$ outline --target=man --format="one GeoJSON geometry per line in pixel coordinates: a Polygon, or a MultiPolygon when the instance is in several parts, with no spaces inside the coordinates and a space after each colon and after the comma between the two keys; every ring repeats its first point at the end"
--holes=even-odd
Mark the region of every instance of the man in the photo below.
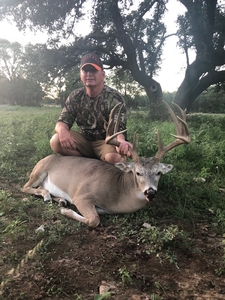
{"type": "MultiPolygon", "coordinates": [[[[55,134],[49,142],[53,151],[62,155],[79,156],[83,156],[93,158],[98,158],[112,164],[124,161],[126,157],[131,155],[129,149],[132,148],[132,144],[125,140],[125,136],[121,133],[116,137],[120,144],[119,148],[105,143],[105,137],[104,120],[108,121],[111,109],[118,103],[124,103],[122,96],[115,90],[109,87],[104,84],[105,74],[101,60],[95,53],[91,53],[84,56],[81,61],[80,73],[80,77],[85,87],[73,91],[66,100],[65,105],[55,127],[55,134]],[[80,133],[70,129],[76,121],[81,131],[80,133]]],[[[125,112],[123,112],[120,122],[119,131],[123,131],[126,127],[125,112]]]]}

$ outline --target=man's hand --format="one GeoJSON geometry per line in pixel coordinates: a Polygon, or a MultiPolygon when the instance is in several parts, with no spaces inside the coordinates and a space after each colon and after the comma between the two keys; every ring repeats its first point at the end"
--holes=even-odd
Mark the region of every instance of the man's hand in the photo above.
{"type": "Polygon", "coordinates": [[[120,155],[125,156],[132,157],[131,151],[130,151],[133,147],[133,146],[130,142],[123,140],[125,141],[120,141],[120,146],[115,148],[117,149],[117,151],[120,155]]]}
{"type": "Polygon", "coordinates": [[[59,133],[59,137],[60,143],[62,147],[63,148],[71,150],[76,150],[76,142],[73,137],[70,133],[69,131],[63,131],[59,133]]]}
{"type": "Polygon", "coordinates": [[[68,127],[65,123],[59,122],[58,122],[56,126],[56,131],[58,134],[59,140],[62,148],[72,150],[76,150],[76,142],[70,132],[68,127]]]}
{"type": "Polygon", "coordinates": [[[122,156],[125,156],[132,157],[132,154],[130,150],[134,149],[133,148],[133,145],[129,142],[125,140],[125,138],[123,134],[119,134],[117,137],[118,142],[120,142],[120,143],[119,147],[116,147],[117,152],[122,156]]]}

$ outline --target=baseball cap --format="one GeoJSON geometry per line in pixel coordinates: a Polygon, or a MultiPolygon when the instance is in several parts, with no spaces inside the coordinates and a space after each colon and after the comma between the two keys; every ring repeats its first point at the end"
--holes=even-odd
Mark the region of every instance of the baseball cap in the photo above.
{"type": "Polygon", "coordinates": [[[102,62],[100,58],[97,54],[93,53],[89,53],[89,54],[84,55],[82,59],[81,60],[81,70],[84,66],[88,65],[92,65],[95,69],[99,71],[99,70],[103,70],[103,66],[102,62]]]}

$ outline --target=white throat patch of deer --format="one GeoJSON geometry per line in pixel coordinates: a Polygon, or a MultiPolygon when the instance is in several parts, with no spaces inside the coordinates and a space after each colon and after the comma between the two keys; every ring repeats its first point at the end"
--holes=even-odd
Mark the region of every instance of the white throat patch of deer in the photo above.
{"type": "MultiPolygon", "coordinates": [[[[160,163],[160,159],[164,156],[166,152],[179,145],[190,142],[190,138],[186,121],[186,113],[181,108],[177,106],[180,113],[181,117],[177,117],[167,103],[164,103],[168,108],[176,128],[177,134],[173,135],[176,139],[167,146],[164,147],[158,131],[158,140],[159,148],[155,156],[149,158],[139,157],[137,153],[135,139],[133,149],[131,149],[133,161],[117,163],[114,166],[96,159],[91,159],[83,157],[62,156],[53,154],[44,158],[38,162],[31,173],[29,180],[22,188],[22,192],[34,195],[42,196],[45,202],[58,198],[65,202],[69,202],[75,206],[78,212],[76,212],[70,208],[61,207],[61,213],[64,215],[75,220],[82,222],[91,227],[97,227],[100,221],[99,214],[107,213],[110,214],[118,214],[131,213],[140,209],[150,201],[154,199],[157,193],[158,185],[161,175],[166,173],[173,169],[173,165],[160,163]]],[[[122,132],[117,132],[122,106],[118,103],[111,112],[107,129],[106,143],[118,146],[118,142],[116,136],[122,132]],[[117,113],[116,122],[114,120],[117,113]]]]}

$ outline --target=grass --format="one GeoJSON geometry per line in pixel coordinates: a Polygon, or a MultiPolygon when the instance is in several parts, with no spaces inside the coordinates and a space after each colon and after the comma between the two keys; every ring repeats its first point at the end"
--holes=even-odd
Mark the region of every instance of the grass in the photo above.
{"type": "MultiPolygon", "coordinates": [[[[151,206],[129,215],[113,216],[101,216],[101,220],[105,225],[115,223],[120,224],[120,229],[117,234],[119,239],[131,238],[136,244],[142,244],[146,255],[154,254],[161,260],[168,260],[179,268],[176,255],[177,249],[188,249],[193,252],[193,238],[196,224],[206,222],[217,233],[221,235],[225,234],[225,204],[224,197],[225,183],[224,179],[225,165],[225,115],[194,114],[187,117],[192,141],[189,145],[181,146],[167,153],[162,162],[174,164],[174,170],[162,177],[159,186],[158,200],[151,206]],[[139,229],[142,223],[151,224],[150,227],[139,229]]],[[[49,107],[33,108],[1,106],[0,111],[0,178],[2,185],[0,189],[0,229],[2,233],[0,240],[2,256],[1,260],[2,264],[6,262],[8,268],[20,263],[21,259],[28,250],[18,244],[29,242],[34,248],[45,236],[45,242],[39,250],[42,264],[49,259],[49,246],[54,252],[54,245],[61,242],[65,236],[79,232],[81,224],[74,222],[72,226],[68,219],[61,217],[59,222],[58,212],[54,205],[45,206],[44,210],[41,201],[29,201],[31,197],[18,200],[10,191],[10,184],[21,186],[27,181],[28,175],[38,160],[52,153],[49,144],[49,140],[54,132],[55,123],[61,110],[59,107],[49,107]],[[31,233],[30,228],[37,227],[44,223],[45,232],[39,231],[31,233]],[[9,240],[18,245],[17,251],[6,247],[9,240]]],[[[128,120],[128,138],[131,142],[133,135],[137,130],[139,154],[143,156],[154,156],[157,150],[156,130],[160,130],[164,144],[168,143],[173,139],[168,133],[175,133],[173,122],[152,122],[145,113],[133,111],[128,120]]],[[[121,267],[118,271],[122,284],[132,284],[132,270],[126,270],[121,261],[121,267]]],[[[225,258],[224,265],[217,271],[221,274],[225,274],[225,258]]],[[[153,293],[151,299],[160,299],[153,293]]],[[[8,269],[4,268],[1,273],[5,273],[8,269]]]]}
{"type": "MultiPolygon", "coordinates": [[[[188,116],[188,120],[192,141],[189,145],[178,147],[167,154],[162,162],[174,164],[174,170],[161,179],[159,189],[162,200],[166,198],[167,205],[154,208],[156,211],[154,215],[159,217],[185,219],[191,220],[199,217],[212,220],[220,225],[218,230],[224,231],[225,222],[223,221],[224,201],[224,193],[220,191],[225,187],[224,177],[225,165],[225,133],[223,129],[225,124],[225,117],[222,115],[214,115],[194,114],[188,116]]],[[[0,109],[0,130],[1,134],[0,145],[0,172],[2,179],[8,180],[22,185],[26,180],[29,173],[37,161],[46,156],[52,153],[49,144],[49,140],[54,132],[54,126],[61,109],[56,107],[27,108],[2,106],[0,109]]],[[[169,143],[173,138],[169,134],[175,132],[174,125],[170,122],[152,122],[147,116],[139,112],[131,114],[128,120],[128,139],[132,141],[133,134],[137,131],[138,139],[138,150],[140,155],[145,156],[153,156],[157,150],[157,145],[156,130],[159,129],[165,144],[169,143]]]]}

